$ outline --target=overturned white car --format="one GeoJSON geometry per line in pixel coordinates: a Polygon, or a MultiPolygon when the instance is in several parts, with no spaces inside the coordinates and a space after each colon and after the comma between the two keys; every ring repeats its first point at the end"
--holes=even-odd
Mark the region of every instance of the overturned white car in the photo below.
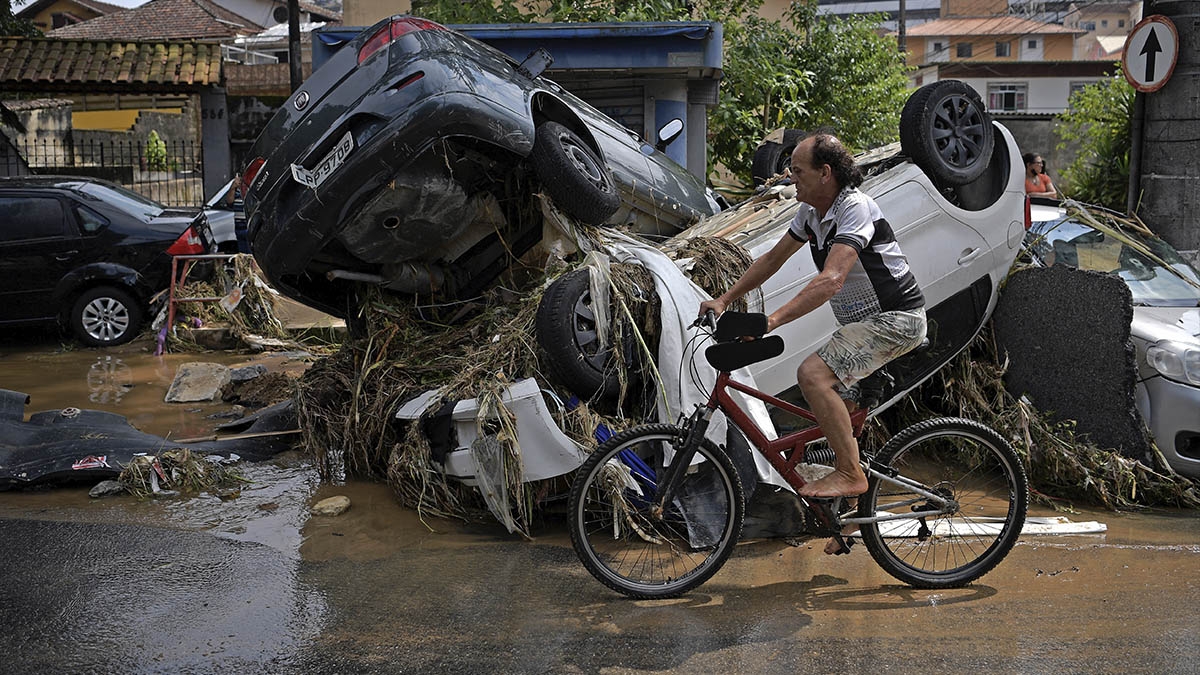
{"type": "MultiPolygon", "coordinates": [[[[860,188],[874,198],[892,225],[926,298],[930,347],[898,360],[888,368],[897,381],[877,413],[925,380],[962,350],[986,322],[997,302],[999,284],[1017,255],[1029,220],[1018,147],[1006,128],[990,120],[976,92],[958,81],[940,81],[917,90],[904,108],[900,143],[858,156],[867,178],[860,188]]],[[[785,233],[798,204],[785,180],[736,207],[710,217],[656,248],[630,240],[614,239],[605,254],[614,261],[641,263],[651,271],[660,306],[662,331],[658,338],[656,400],[660,420],[670,421],[706,396],[699,388],[714,378],[709,372],[698,385],[683,373],[686,368],[710,369],[702,358],[693,360],[684,348],[700,301],[708,296],[686,278],[687,259],[673,260],[667,254],[697,237],[719,237],[741,246],[753,257],[770,249],[785,233]]],[[[594,302],[596,275],[575,272],[558,279],[546,291],[537,320],[539,342],[554,380],[581,399],[611,406],[621,374],[606,334],[608,302],[594,302]]],[[[587,452],[558,430],[545,400],[558,407],[558,397],[546,397],[539,382],[527,379],[510,388],[505,403],[514,414],[525,481],[560,475],[577,467],[587,452]]],[[[504,501],[495,490],[495,452],[479,419],[479,402],[467,399],[442,412],[453,420],[434,444],[447,449],[437,459],[448,475],[480,486],[495,512],[504,501]]],[[[799,396],[795,378],[796,366],[837,328],[833,313],[825,307],[779,329],[788,348],[779,358],[751,366],[748,374],[760,389],[786,399],[799,396]]],[[[817,273],[810,256],[801,252],[763,286],[761,299],[752,300],[751,311],[772,311],[791,298],[817,273]]],[[[408,421],[429,415],[436,396],[431,392],[401,407],[397,417],[408,421]]],[[[781,485],[765,464],[759,467],[760,481],[781,485]]]]}

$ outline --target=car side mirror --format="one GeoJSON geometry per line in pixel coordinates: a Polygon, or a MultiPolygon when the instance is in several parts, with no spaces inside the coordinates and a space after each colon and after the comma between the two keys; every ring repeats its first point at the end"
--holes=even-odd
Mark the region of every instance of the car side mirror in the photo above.
{"type": "Polygon", "coordinates": [[[663,125],[659,130],[657,136],[656,150],[660,151],[665,151],[666,147],[672,143],[684,131],[684,122],[679,118],[675,118],[663,125]]]}
{"type": "Polygon", "coordinates": [[[541,75],[553,62],[553,56],[544,48],[539,48],[528,55],[525,60],[520,63],[517,69],[519,73],[529,79],[534,79],[541,75]]]}

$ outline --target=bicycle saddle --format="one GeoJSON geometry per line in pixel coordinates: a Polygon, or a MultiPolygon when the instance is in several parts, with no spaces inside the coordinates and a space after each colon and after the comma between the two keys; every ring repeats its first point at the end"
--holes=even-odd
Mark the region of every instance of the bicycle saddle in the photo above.
{"type": "Polygon", "coordinates": [[[784,340],[778,335],[763,337],[767,329],[767,315],[760,313],[747,313],[726,311],[719,318],[713,336],[717,343],[708,347],[705,352],[705,358],[717,371],[727,372],[739,369],[748,365],[773,358],[781,354],[784,349],[784,340]],[[743,337],[756,338],[743,341],[743,337]]]}

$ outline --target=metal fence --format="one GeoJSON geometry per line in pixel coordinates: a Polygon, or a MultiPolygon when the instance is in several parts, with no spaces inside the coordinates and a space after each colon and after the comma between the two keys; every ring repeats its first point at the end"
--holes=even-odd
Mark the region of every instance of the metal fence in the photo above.
{"type": "Polygon", "coordinates": [[[197,206],[204,202],[203,186],[202,155],[195,141],[174,141],[155,144],[137,141],[49,139],[25,141],[17,139],[7,148],[0,148],[0,175],[78,175],[104,179],[124,186],[168,206],[197,206]]]}

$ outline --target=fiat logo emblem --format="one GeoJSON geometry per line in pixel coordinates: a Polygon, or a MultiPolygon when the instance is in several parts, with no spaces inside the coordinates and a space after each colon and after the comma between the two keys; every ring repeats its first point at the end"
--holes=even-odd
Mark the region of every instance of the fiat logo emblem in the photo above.
{"type": "Polygon", "coordinates": [[[302,111],[308,105],[310,97],[306,91],[302,91],[297,94],[294,105],[297,111],[302,111]]]}

